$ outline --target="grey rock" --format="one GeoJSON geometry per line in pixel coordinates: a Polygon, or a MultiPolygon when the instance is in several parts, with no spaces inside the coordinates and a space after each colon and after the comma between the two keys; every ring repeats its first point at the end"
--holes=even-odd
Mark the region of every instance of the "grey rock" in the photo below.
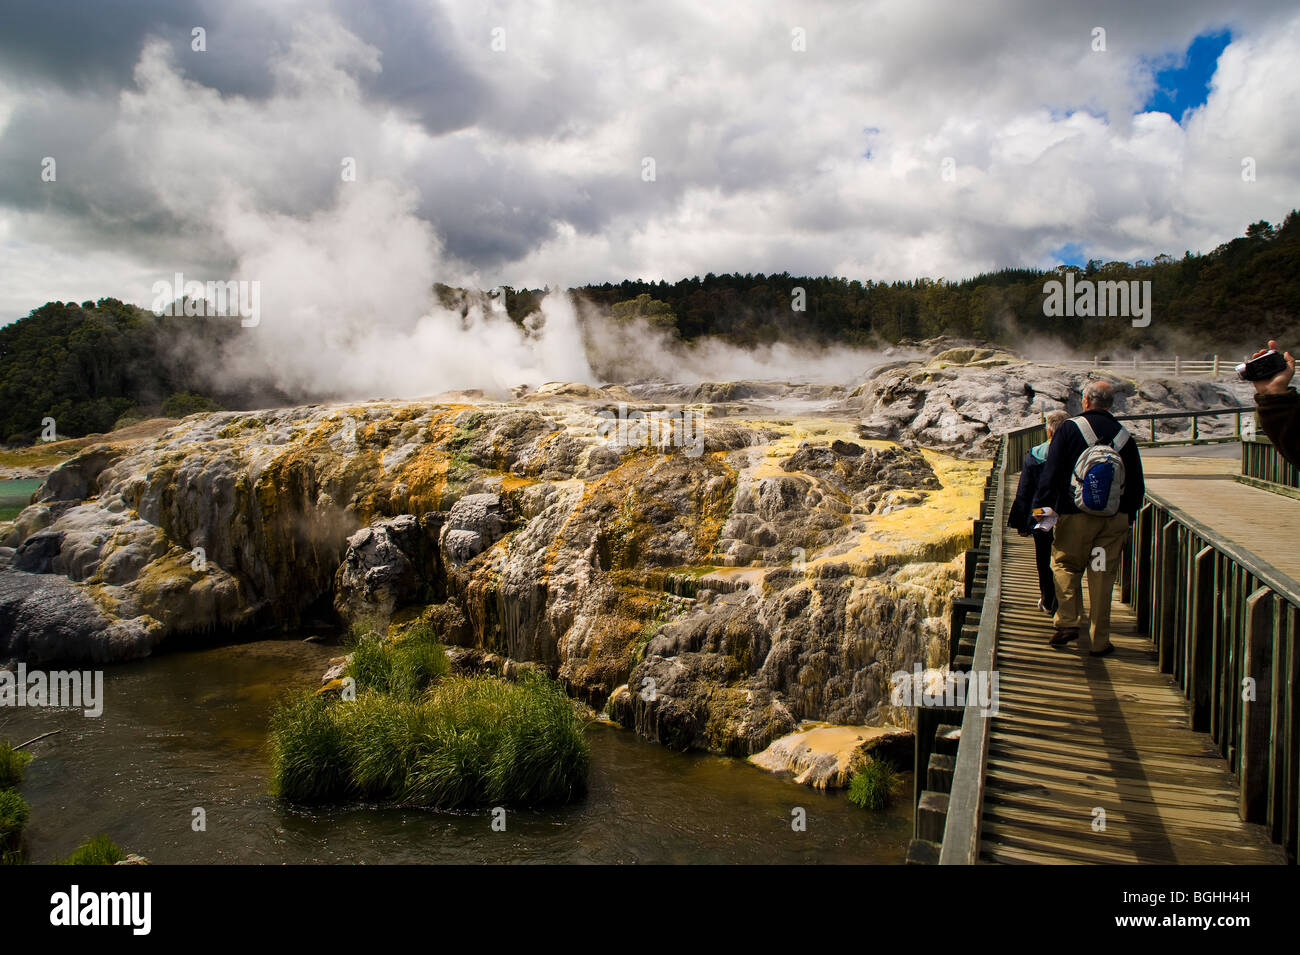
{"type": "Polygon", "coordinates": [[[53,568],[54,562],[59,555],[65,535],[60,531],[45,531],[33,535],[23,542],[16,550],[11,566],[16,570],[34,574],[49,574],[53,568]]]}
{"type": "Polygon", "coordinates": [[[345,620],[354,621],[362,617],[375,617],[386,622],[400,605],[417,600],[422,588],[422,577],[416,570],[423,534],[420,522],[412,515],[407,514],[374,523],[348,538],[346,551],[335,578],[335,608],[345,620]]]}
{"type": "Polygon", "coordinates": [[[444,560],[453,564],[459,564],[472,559],[500,538],[506,527],[506,523],[500,495],[493,492],[465,495],[453,505],[442,527],[440,543],[444,560]]]}

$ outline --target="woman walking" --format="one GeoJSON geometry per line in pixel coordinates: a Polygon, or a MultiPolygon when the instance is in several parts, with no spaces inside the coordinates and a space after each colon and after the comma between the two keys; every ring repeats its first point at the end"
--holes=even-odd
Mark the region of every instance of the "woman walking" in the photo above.
{"type": "Polygon", "coordinates": [[[1037,521],[1032,512],[1032,504],[1051,441],[1057,430],[1069,416],[1063,411],[1054,411],[1046,416],[1047,441],[1033,447],[1026,454],[1022,465],[1018,488],[1009,516],[1008,526],[1017,530],[1021,537],[1033,535],[1034,540],[1037,571],[1040,589],[1039,609],[1052,616],[1058,608],[1051,563],[1053,530],[1039,531],[1034,530],[1037,521]]]}

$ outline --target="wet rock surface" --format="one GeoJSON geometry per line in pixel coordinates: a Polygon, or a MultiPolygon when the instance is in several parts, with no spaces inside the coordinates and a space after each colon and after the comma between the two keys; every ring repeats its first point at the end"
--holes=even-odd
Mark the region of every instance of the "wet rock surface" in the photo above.
{"type": "Polygon", "coordinates": [[[387,623],[399,606],[411,604],[429,595],[432,588],[425,572],[431,562],[433,574],[437,574],[437,560],[430,561],[432,546],[420,521],[412,515],[401,515],[395,518],[378,521],[348,537],[345,555],[336,575],[334,585],[334,605],[340,616],[349,622],[364,619],[387,623]]]}
{"type": "Polygon", "coordinates": [[[793,733],[775,740],[766,748],[748,758],[752,764],[772,772],[792,773],[795,782],[817,789],[842,788],[848,786],[852,775],[873,758],[889,759],[896,766],[907,765],[913,754],[914,740],[912,732],[899,727],[855,725],[841,726],[812,723],[802,725],[793,733]]]}

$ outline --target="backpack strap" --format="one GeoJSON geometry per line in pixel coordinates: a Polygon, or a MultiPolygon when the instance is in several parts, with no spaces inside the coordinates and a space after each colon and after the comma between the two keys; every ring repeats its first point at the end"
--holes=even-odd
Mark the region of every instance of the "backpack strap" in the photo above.
{"type": "Polygon", "coordinates": [[[1069,419],[1075,424],[1089,447],[1098,443],[1098,438],[1094,430],[1082,415],[1069,419]]]}
{"type": "MultiPolygon", "coordinates": [[[[1099,439],[1095,431],[1082,415],[1070,419],[1077,427],[1089,447],[1099,443],[1099,439]]],[[[1112,448],[1118,452],[1130,439],[1130,435],[1121,424],[1118,431],[1109,443],[1112,448]]]]}

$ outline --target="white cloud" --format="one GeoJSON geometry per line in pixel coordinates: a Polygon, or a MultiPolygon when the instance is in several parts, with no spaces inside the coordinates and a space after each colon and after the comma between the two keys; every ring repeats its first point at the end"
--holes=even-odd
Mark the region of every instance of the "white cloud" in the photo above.
{"type": "MultiPolygon", "coordinates": [[[[199,83],[190,58],[160,41],[143,42],[132,85],[118,94],[67,92],[8,80],[0,89],[0,152],[14,173],[0,183],[6,266],[0,274],[0,322],[53,297],[113,295],[147,304],[150,276],[232,267],[273,281],[262,306],[269,323],[281,311],[293,338],[311,320],[340,334],[316,359],[341,361],[359,323],[377,324],[451,381],[455,371],[431,344],[428,287],[433,281],[540,286],[737,271],[838,273],[861,279],[958,278],[1006,265],[1053,265],[1054,249],[1076,242],[1092,256],[1130,258],[1211,248],[1258,218],[1276,219],[1294,204],[1300,182],[1300,138],[1290,105],[1299,94],[1300,15],[1277,2],[1225,15],[1210,0],[1140,6],[1108,0],[1086,15],[1019,2],[956,5],[900,0],[861,3],[618,5],[507,0],[486,6],[466,1],[443,5],[440,37],[483,91],[471,120],[446,129],[422,126],[420,100],[463,94],[421,85],[424,74],[400,72],[400,57],[356,33],[341,8],[296,2],[273,15],[269,95],[240,95],[199,83]],[[1163,114],[1142,114],[1155,60],[1180,54],[1194,35],[1226,24],[1234,30],[1205,105],[1179,125],[1163,114]],[[22,166],[48,149],[70,154],[55,193],[22,166]],[[357,158],[358,182],[339,182],[342,157],[357,158]],[[1093,26],[1107,27],[1108,52],[1090,49],[1093,26]],[[1257,159],[1258,182],[1241,182],[1243,156],[1257,159]],[[373,92],[376,76],[404,96],[390,101],[373,92]],[[657,182],[640,179],[644,156],[656,159],[657,182]],[[793,27],[806,30],[807,52],[791,50],[793,27]],[[945,156],[956,162],[955,183],[939,176],[945,156]],[[504,52],[489,46],[497,26],[506,30],[504,52]]],[[[567,340],[524,341],[500,329],[511,375],[542,361],[559,362],[567,340]]],[[[394,380],[378,352],[355,362],[362,383],[394,380]]],[[[572,328],[561,307],[549,327],[572,328]]],[[[286,359],[282,379],[305,372],[286,359]]],[[[413,372],[403,389],[428,379],[413,372]]]]}

